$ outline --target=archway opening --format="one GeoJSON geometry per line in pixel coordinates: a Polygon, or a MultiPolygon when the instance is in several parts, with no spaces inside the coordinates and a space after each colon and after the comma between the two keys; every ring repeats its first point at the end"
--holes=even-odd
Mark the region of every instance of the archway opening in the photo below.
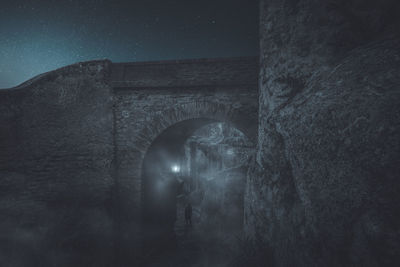
{"type": "MultiPolygon", "coordinates": [[[[244,192],[249,159],[254,150],[252,142],[239,130],[229,123],[208,119],[199,118],[180,122],[168,128],[156,138],[148,150],[143,162],[142,179],[144,248],[147,254],[159,257],[164,252],[173,249],[179,259],[172,257],[169,253],[168,260],[184,262],[188,267],[192,263],[204,260],[204,251],[208,249],[216,254],[215,261],[224,258],[218,250],[224,250],[242,234],[244,216],[243,212],[244,192]],[[185,211],[189,203],[192,208],[192,214],[190,222],[185,217],[185,211]]],[[[210,255],[205,255],[209,261],[210,255]]]]}

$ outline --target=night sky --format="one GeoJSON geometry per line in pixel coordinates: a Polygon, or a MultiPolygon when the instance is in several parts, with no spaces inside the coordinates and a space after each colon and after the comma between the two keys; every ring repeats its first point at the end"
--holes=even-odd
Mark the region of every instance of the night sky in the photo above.
{"type": "Polygon", "coordinates": [[[246,56],[256,55],[258,51],[258,0],[139,0],[124,1],[88,0],[1,0],[0,13],[0,89],[17,85],[38,74],[77,62],[105,58],[118,62],[161,60],[192,58],[246,56]]]}

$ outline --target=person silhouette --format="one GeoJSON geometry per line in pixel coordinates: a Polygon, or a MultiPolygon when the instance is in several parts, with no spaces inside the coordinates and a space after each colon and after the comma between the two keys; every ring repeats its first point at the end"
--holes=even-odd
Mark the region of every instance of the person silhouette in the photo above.
{"type": "Polygon", "coordinates": [[[185,208],[185,225],[188,226],[192,226],[192,207],[190,203],[188,203],[185,208]]]}

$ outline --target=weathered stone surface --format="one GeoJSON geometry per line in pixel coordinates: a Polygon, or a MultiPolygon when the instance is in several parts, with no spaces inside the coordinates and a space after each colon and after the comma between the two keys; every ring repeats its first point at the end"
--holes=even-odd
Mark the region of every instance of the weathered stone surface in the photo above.
{"type": "Polygon", "coordinates": [[[114,182],[110,174],[110,168],[113,154],[112,139],[112,99],[109,94],[111,89],[105,82],[105,77],[109,70],[109,61],[100,61],[73,65],[42,76],[17,88],[0,91],[0,180],[1,194],[0,199],[1,219],[0,234],[1,244],[0,266],[70,266],[80,262],[91,263],[90,251],[96,250],[100,252],[98,260],[107,262],[107,251],[112,250],[113,223],[109,209],[112,189],[114,182]]]}
{"type": "Polygon", "coordinates": [[[272,248],[276,266],[398,266],[400,251],[399,213],[400,209],[399,189],[400,127],[400,45],[398,33],[393,30],[400,24],[397,15],[399,6],[395,1],[315,1],[311,0],[287,1],[263,0],[261,11],[261,58],[259,128],[257,157],[249,173],[246,201],[246,230],[253,238],[267,241],[272,248]]]}
{"type": "Polygon", "coordinates": [[[75,64],[37,77],[15,88],[0,91],[0,266],[130,266],[140,253],[141,207],[142,191],[141,170],[145,153],[157,136],[174,124],[192,120],[216,120],[232,123],[254,139],[257,131],[256,127],[258,104],[257,79],[258,66],[256,58],[237,58],[239,59],[189,60],[184,61],[123,64],[114,64],[108,61],[98,61],[75,64]]]}
{"type": "MultiPolygon", "coordinates": [[[[255,141],[257,130],[258,95],[256,77],[251,74],[257,73],[257,61],[253,58],[222,60],[196,60],[169,62],[164,67],[158,62],[151,64],[144,64],[147,70],[152,70],[154,80],[148,79],[144,82],[134,83],[130,75],[117,75],[116,72],[129,73],[130,66],[125,64],[126,70],[121,70],[120,65],[116,64],[117,69],[113,71],[111,78],[121,77],[129,82],[123,82],[111,80],[112,84],[119,86],[114,88],[115,144],[116,177],[118,185],[121,213],[125,214],[120,228],[124,228],[124,236],[127,243],[136,236],[140,235],[141,227],[134,223],[140,218],[143,196],[142,191],[144,186],[143,179],[143,162],[146,155],[156,138],[178,125],[177,135],[184,139],[189,137],[191,132],[198,128],[198,120],[220,121],[230,123],[255,141]],[[162,74],[158,81],[158,72],[160,68],[169,69],[183,79],[172,79],[172,82],[166,81],[162,74]],[[246,72],[233,80],[229,80],[229,69],[233,73],[246,72]],[[210,66],[209,72],[205,66],[210,66]]],[[[131,248],[132,244],[125,246],[131,248]]],[[[133,64],[136,69],[138,64],[133,64]]],[[[131,254],[131,249],[126,252],[131,254]]]]}
{"type": "Polygon", "coordinates": [[[152,88],[154,87],[163,88],[174,87],[172,88],[189,87],[220,86],[236,87],[242,85],[257,84],[257,58],[242,58],[201,59],[163,61],[145,62],[119,63],[113,63],[110,79],[113,87],[120,88],[134,87],[137,88],[152,88]]]}

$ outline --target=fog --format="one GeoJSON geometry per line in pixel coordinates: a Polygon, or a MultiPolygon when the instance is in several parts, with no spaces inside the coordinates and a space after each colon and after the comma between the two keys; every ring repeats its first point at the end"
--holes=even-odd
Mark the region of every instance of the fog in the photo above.
{"type": "Polygon", "coordinates": [[[232,126],[226,123],[202,120],[187,122],[169,129],[157,138],[145,157],[143,173],[143,236],[145,255],[148,255],[150,266],[167,266],[166,261],[172,266],[190,266],[201,263],[206,264],[229,265],[237,242],[242,239],[243,219],[243,199],[246,180],[247,163],[254,150],[253,145],[244,134],[232,126]],[[188,225],[185,221],[185,208],[189,203],[192,207],[192,224],[188,225]]]}

